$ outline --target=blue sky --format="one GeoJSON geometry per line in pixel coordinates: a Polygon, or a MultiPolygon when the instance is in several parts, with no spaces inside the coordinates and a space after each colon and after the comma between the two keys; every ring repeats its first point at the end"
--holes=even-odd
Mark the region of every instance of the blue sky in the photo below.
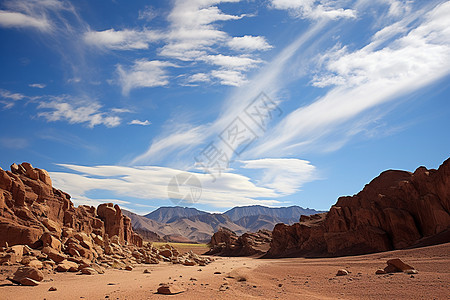
{"type": "MultiPolygon", "coordinates": [[[[237,0],[109,1],[16,0],[0,2],[0,166],[5,170],[14,162],[27,161],[50,172],[55,186],[71,194],[74,203],[94,205],[111,201],[140,214],[179,202],[176,196],[168,196],[169,183],[181,173],[201,184],[201,196],[192,198],[192,206],[209,211],[223,211],[234,206],[258,204],[273,206],[297,205],[326,210],[341,196],[357,193],[373,178],[386,169],[412,170],[421,165],[436,169],[449,155],[450,95],[450,1],[358,0],[285,0],[241,1],[237,0]]],[[[175,194],[182,198],[192,191],[187,180],[175,194]]]]}

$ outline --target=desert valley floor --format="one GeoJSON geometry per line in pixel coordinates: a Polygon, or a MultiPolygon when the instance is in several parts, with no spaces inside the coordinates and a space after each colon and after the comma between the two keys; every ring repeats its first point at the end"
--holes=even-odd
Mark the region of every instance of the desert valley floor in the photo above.
{"type": "Polygon", "coordinates": [[[216,261],[204,267],[176,265],[167,263],[155,265],[138,265],[131,271],[108,269],[105,274],[92,276],[63,273],[49,274],[38,287],[13,286],[5,279],[8,274],[8,267],[3,266],[0,279],[0,299],[191,299],[301,299],[350,299],[450,299],[450,243],[426,247],[357,256],[333,258],[307,259],[303,258],[263,259],[244,257],[233,258],[223,257],[216,257],[216,261]],[[387,259],[398,258],[415,267],[420,273],[412,275],[398,273],[375,275],[377,269],[385,267],[387,259]],[[161,295],[156,293],[159,283],[174,282],[182,286],[186,291],[176,295],[161,295]],[[350,273],[345,276],[336,276],[337,269],[347,269],[350,273]],[[49,287],[56,287],[57,291],[49,291],[49,287]],[[146,268],[151,273],[143,273],[146,268]]]}

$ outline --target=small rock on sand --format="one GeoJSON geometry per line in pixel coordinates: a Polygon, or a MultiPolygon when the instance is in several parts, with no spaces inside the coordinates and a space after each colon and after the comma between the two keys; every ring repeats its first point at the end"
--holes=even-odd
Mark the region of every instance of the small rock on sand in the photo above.
{"type": "Polygon", "coordinates": [[[92,268],[88,267],[81,269],[81,273],[87,275],[93,275],[98,274],[97,271],[92,268]]]}
{"type": "Polygon", "coordinates": [[[52,286],[53,287],[50,287],[48,291],[57,291],[57,288],[52,286]]]}
{"type": "Polygon", "coordinates": [[[23,277],[25,278],[21,278],[19,282],[20,282],[21,285],[28,286],[35,286],[39,285],[39,282],[35,280],[31,279],[27,277],[23,277]]]}
{"type": "Polygon", "coordinates": [[[161,284],[158,288],[156,293],[168,295],[172,295],[181,293],[185,291],[180,285],[176,284],[161,284]]]}
{"type": "Polygon", "coordinates": [[[39,270],[33,267],[21,267],[14,273],[14,277],[12,279],[8,278],[12,282],[26,286],[35,286],[39,285],[39,282],[43,280],[44,277],[42,272],[39,270]]]}
{"type": "Polygon", "coordinates": [[[386,271],[382,269],[377,269],[379,270],[376,270],[375,274],[379,275],[386,274],[386,271]]]}
{"type": "Polygon", "coordinates": [[[338,269],[336,276],[343,276],[348,275],[348,271],[344,269],[340,269],[339,271],[338,269]]]}
{"type": "Polygon", "coordinates": [[[397,270],[401,272],[407,270],[412,270],[415,268],[411,266],[407,264],[406,264],[401,260],[397,258],[395,259],[391,259],[387,261],[387,265],[395,267],[397,270]]]}

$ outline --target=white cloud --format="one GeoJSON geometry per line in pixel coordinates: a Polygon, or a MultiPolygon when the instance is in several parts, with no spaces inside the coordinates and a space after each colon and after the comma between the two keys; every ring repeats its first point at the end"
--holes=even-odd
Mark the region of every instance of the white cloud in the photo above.
{"type": "Polygon", "coordinates": [[[47,19],[43,18],[37,18],[18,12],[0,10],[0,27],[18,28],[29,27],[37,29],[42,31],[46,31],[50,30],[51,26],[47,19]]]}
{"type": "Polygon", "coordinates": [[[4,105],[3,107],[4,109],[8,109],[12,108],[15,104],[15,102],[19,101],[25,98],[30,98],[20,93],[14,93],[7,90],[1,89],[0,90],[0,103],[4,105]]]}
{"type": "Polygon", "coordinates": [[[177,66],[169,62],[154,60],[155,61],[150,61],[143,59],[141,60],[136,60],[134,64],[130,70],[125,70],[120,64],[117,68],[117,72],[119,76],[119,82],[122,88],[122,93],[127,96],[129,92],[132,89],[144,87],[151,87],[164,86],[169,84],[169,76],[164,68],[169,67],[175,67],[177,66]]]}
{"type": "Polygon", "coordinates": [[[266,40],[264,37],[260,36],[256,36],[244,35],[246,36],[238,37],[234,37],[228,42],[228,46],[232,49],[234,50],[255,51],[261,51],[268,50],[272,48],[273,48],[266,40]]]}
{"type": "Polygon", "coordinates": [[[129,50],[148,49],[150,43],[157,41],[161,38],[161,34],[155,31],[146,30],[142,31],[130,30],[121,30],[117,31],[113,29],[101,31],[89,31],[84,34],[84,40],[87,44],[114,50],[129,50]]]}
{"type": "MultiPolygon", "coordinates": [[[[323,97],[307,106],[301,107],[292,112],[269,133],[251,153],[253,155],[282,155],[291,152],[305,151],[308,147],[308,143],[316,142],[325,136],[362,113],[381,104],[424,87],[450,74],[450,66],[444,62],[450,61],[450,20],[447,16],[450,12],[450,1],[438,6],[414,22],[414,28],[405,28],[402,36],[385,44],[383,48],[375,47],[370,44],[359,50],[350,52],[345,48],[333,49],[334,53],[328,54],[329,60],[325,63],[326,71],[317,75],[312,83],[317,86],[335,86],[323,97]]],[[[348,123],[348,132],[350,133],[352,124],[348,123]]]]}
{"type": "Polygon", "coordinates": [[[29,84],[29,87],[37,88],[42,89],[46,87],[46,84],[36,83],[32,84],[29,84]]]}
{"type": "Polygon", "coordinates": [[[411,5],[412,1],[410,0],[390,0],[385,2],[390,5],[388,15],[397,17],[405,14],[411,11],[411,5]]]}
{"type": "Polygon", "coordinates": [[[238,16],[225,14],[216,6],[211,5],[227,2],[239,2],[239,0],[235,1],[228,0],[222,1],[177,0],[168,18],[171,25],[168,31],[167,37],[169,41],[165,46],[161,48],[159,54],[163,56],[174,58],[185,61],[193,60],[208,53],[211,46],[227,39],[229,35],[225,32],[218,29],[214,22],[221,21],[237,20],[244,16],[238,16]]]}
{"type": "MultiPolygon", "coordinates": [[[[363,48],[352,52],[345,46],[338,46],[332,49],[321,62],[320,70],[312,83],[320,86],[338,85],[330,88],[327,94],[311,104],[300,107],[285,117],[281,122],[258,139],[254,147],[247,150],[241,158],[246,159],[264,156],[289,156],[312,151],[335,151],[344,145],[356,132],[351,130],[356,117],[380,104],[430,84],[448,74],[449,48],[448,28],[450,28],[445,17],[447,4],[437,6],[434,12],[427,14],[423,12],[408,17],[408,21],[395,26],[395,35],[375,33],[370,44],[363,48]]],[[[286,75],[293,66],[292,61],[309,42],[318,36],[331,20],[323,19],[314,24],[284,49],[251,81],[231,94],[225,101],[219,117],[208,126],[209,130],[198,136],[178,142],[176,138],[172,139],[172,133],[167,133],[164,138],[172,141],[169,148],[162,144],[152,152],[156,161],[183,150],[187,146],[193,148],[213,138],[227,127],[262,90],[272,99],[277,100],[277,92],[298,77],[286,75]]],[[[239,72],[227,70],[215,70],[210,75],[220,76],[225,84],[238,85],[244,79],[239,72]]],[[[187,134],[190,129],[177,131],[175,136],[187,134]]],[[[306,57],[307,62],[314,61],[314,57],[306,57]]],[[[301,104],[308,99],[298,99],[301,104]]]]}
{"type": "MultiPolygon", "coordinates": [[[[262,61],[258,59],[240,56],[232,56],[217,54],[219,48],[228,43],[229,47],[235,50],[246,51],[266,50],[271,48],[264,37],[247,35],[242,37],[231,38],[227,32],[219,29],[219,22],[237,20],[246,16],[245,14],[239,15],[226,14],[215,5],[230,2],[237,2],[241,0],[216,0],[212,1],[198,0],[176,0],[167,18],[169,25],[164,30],[156,31],[146,29],[140,30],[135,29],[94,31],[90,30],[83,35],[85,43],[112,50],[137,50],[148,49],[151,43],[160,43],[164,44],[157,50],[158,55],[167,59],[174,59],[186,62],[205,62],[219,67],[221,71],[214,73],[218,76],[210,74],[202,76],[194,74],[180,84],[188,85],[193,82],[207,82],[214,78],[219,78],[218,83],[235,86],[246,81],[244,71],[257,67],[262,61]],[[234,76],[234,79],[229,80],[221,78],[234,76]],[[230,72],[231,68],[235,72],[230,72]]],[[[162,68],[170,65],[162,65],[159,60],[143,65],[144,59],[135,61],[135,65],[126,70],[124,66],[118,66],[117,70],[124,95],[134,88],[163,86],[168,84],[167,72],[162,68]]],[[[152,19],[154,15],[154,8],[147,7],[139,13],[139,19],[152,19]]]]}
{"type": "Polygon", "coordinates": [[[133,125],[138,125],[147,126],[151,124],[151,122],[147,120],[143,121],[135,119],[135,120],[130,121],[128,124],[133,125]]]}
{"type": "Polygon", "coordinates": [[[310,19],[320,19],[322,18],[335,20],[341,18],[356,18],[356,11],[349,9],[345,9],[337,6],[349,1],[316,0],[271,0],[271,7],[277,9],[284,10],[288,10],[293,16],[298,17],[310,19]]]}
{"type": "Polygon", "coordinates": [[[247,70],[255,67],[263,61],[257,59],[253,59],[248,57],[242,56],[230,56],[219,54],[217,55],[207,55],[200,58],[202,60],[210,64],[216,65],[226,69],[241,70],[247,70]]]}
{"type": "Polygon", "coordinates": [[[240,86],[248,82],[245,76],[240,71],[228,70],[213,70],[211,73],[212,76],[217,78],[219,79],[221,84],[223,85],[236,86],[240,86]]]}
{"type": "Polygon", "coordinates": [[[164,132],[164,134],[154,139],[147,151],[133,159],[131,163],[133,165],[145,163],[152,161],[156,161],[176,149],[183,148],[177,152],[187,151],[202,141],[207,137],[205,126],[201,126],[186,128],[190,125],[180,125],[179,128],[176,128],[170,132],[164,132]]]}
{"type": "Polygon", "coordinates": [[[70,2],[55,0],[6,0],[1,4],[8,10],[0,10],[0,26],[14,28],[30,28],[37,29],[42,32],[54,34],[56,31],[60,29],[58,21],[62,21],[66,25],[63,31],[69,31],[70,26],[60,13],[62,11],[68,11],[77,16],[75,11],[70,2]],[[57,18],[53,18],[54,15],[57,18]]]}
{"type": "Polygon", "coordinates": [[[262,159],[242,161],[244,164],[243,168],[252,169],[263,169],[263,176],[259,183],[263,186],[273,189],[281,194],[288,195],[298,192],[302,185],[316,179],[316,168],[308,161],[291,158],[292,159],[281,158],[273,159],[265,158],[262,159]]]}
{"type": "MultiPolygon", "coordinates": [[[[168,186],[171,179],[175,176],[186,172],[181,170],[163,167],[149,166],[135,167],[113,166],[85,166],[63,164],[59,165],[66,168],[73,172],[50,172],[54,186],[67,192],[71,195],[75,203],[80,204],[93,201],[86,196],[87,192],[98,189],[112,191],[117,198],[126,197],[145,199],[150,201],[155,200],[168,199],[168,186]]],[[[197,203],[210,205],[216,207],[230,207],[238,205],[272,205],[279,204],[279,200],[269,199],[283,196],[273,189],[256,185],[247,177],[239,174],[225,173],[213,183],[209,174],[190,173],[200,181],[202,188],[202,194],[197,203]]]]}
{"type": "Polygon", "coordinates": [[[10,99],[16,101],[21,100],[26,97],[26,96],[20,93],[13,93],[7,90],[1,89],[0,90],[0,97],[4,99],[10,99]]]}
{"type": "Polygon", "coordinates": [[[156,161],[170,155],[184,151],[187,147],[193,148],[203,143],[207,140],[223,131],[236,117],[240,115],[243,111],[262,91],[266,92],[269,96],[289,82],[288,78],[280,78],[284,71],[289,60],[304,44],[315,36],[324,26],[325,22],[318,22],[309,30],[303,33],[288,46],[281,51],[272,62],[265,67],[252,81],[248,83],[244,75],[239,71],[227,70],[213,70],[210,75],[219,79],[223,85],[238,86],[244,86],[235,90],[230,96],[225,99],[221,115],[212,124],[208,124],[208,130],[201,129],[201,133],[191,137],[191,131],[194,126],[183,124],[175,132],[166,132],[163,137],[152,143],[152,151],[140,155],[132,162],[141,161],[156,161]],[[186,136],[186,139],[179,139],[180,136],[186,136]],[[153,147],[157,142],[159,147],[153,147]]]}
{"type": "Polygon", "coordinates": [[[125,108],[113,108],[112,107],[111,112],[118,113],[129,113],[133,112],[132,110],[125,108]]]}
{"type": "Polygon", "coordinates": [[[47,102],[41,102],[38,107],[38,109],[44,109],[49,111],[41,112],[37,116],[44,117],[48,122],[61,121],[66,121],[71,124],[87,124],[87,126],[91,128],[97,125],[104,125],[107,127],[115,127],[121,124],[121,118],[113,114],[106,113],[101,111],[102,106],[96,102],[84,101],[76,101],[62,97],[63,98],[56,98],[47,102]]]}
{"type": "Polygon", "coordinates": [[[151,21],[152,20],[158,15],[156,11],[153,7],[149,6],[145,6],[145,8],[139,11],[138,15],[138,19],[141,20],[151,21]]]}
{"type": "Polygon", "coordinates": [[[187,81],[191,83],[200,82],[210,82],[211,80],[210,75],[209,75],[205,73],[197,73],[190,76],[189,77],[187,81]]]}

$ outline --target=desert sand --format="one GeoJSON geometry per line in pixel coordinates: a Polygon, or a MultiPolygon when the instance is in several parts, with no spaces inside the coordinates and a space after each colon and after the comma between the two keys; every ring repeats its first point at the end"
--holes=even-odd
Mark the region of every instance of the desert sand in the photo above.
{"type": "Polygon", "coordinates": [[[5,280],[10,267],[3,266],[0,284],[0,299],[191,299],[367,299],[450,299],[450,243],[439,245],[407,250],[400,250],[366,255],[334,258],[305,259],[307,258],[261,259],[250,257],[216,257],[214,262],[204,267],[176,265],[167,263],[155,265],[138,265],[131,271],[108,269],[105,274],[92,276],[69,273],[47,274],[43,282],[37,287],[16,286],[5,280]],[[399,273],[375,275],[375,270],[386,267],[386,261],[392,258],[399,258],[415,267],[420,273],[412,275],[399,273]],[[186,290],[178,295],[161,295],[156,293],[159,284],[169,282],[178,284],[186,290]],[[345,276],[335,276],[338,269],[346,269],[350,273],[345,276]],[[57,291],[49,291],[49,287],[55,287],[57,291]],[[146,268],[151,273],[143,273],[146,268]]]}

